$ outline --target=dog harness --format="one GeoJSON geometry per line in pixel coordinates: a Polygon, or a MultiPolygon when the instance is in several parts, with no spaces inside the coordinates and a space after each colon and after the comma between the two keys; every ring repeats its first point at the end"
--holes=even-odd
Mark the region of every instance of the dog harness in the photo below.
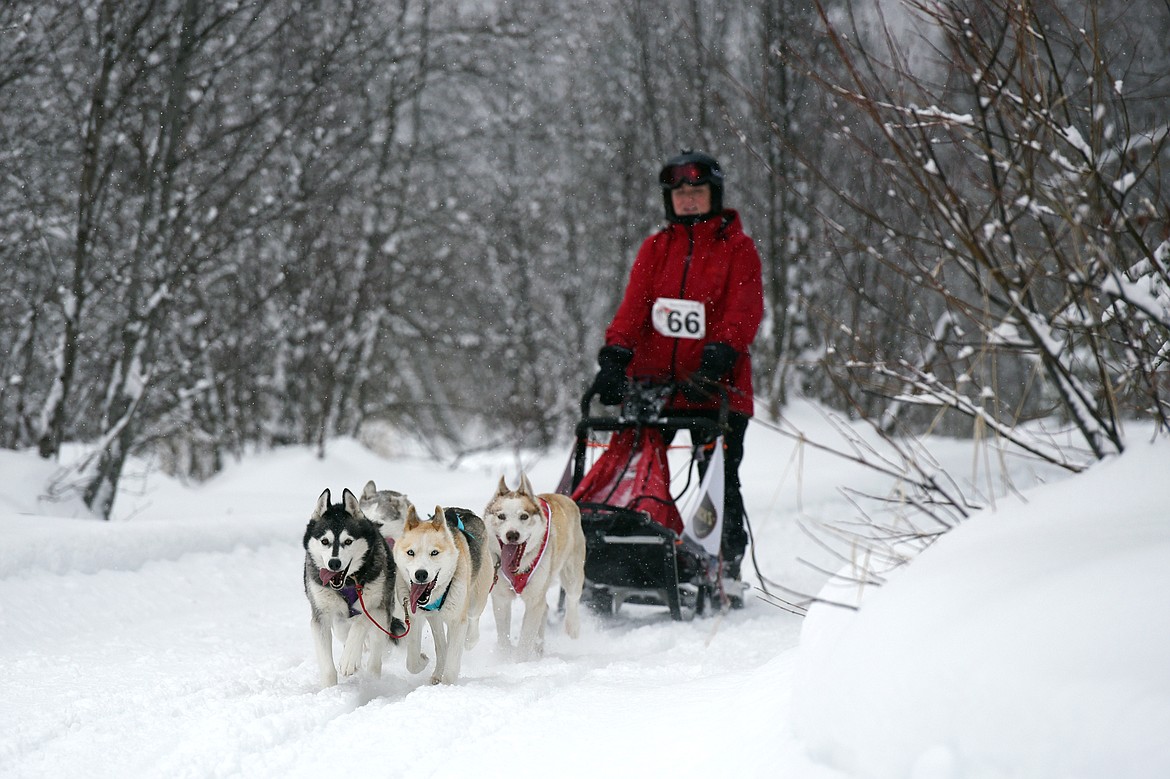
{"type": "Polygon", "coordinates": [[[342,587],[339,591],[346,602],[349,610],[349,617],[354,617],[361,613],[355,606],[358,600],[358,588],[356,584],[350,584],[342,587]]]}
{"type": "Polygon", "coordinates": [[[468,539],[472,540],[476,540],[474,535],[469,531],[466,528],[461,517],[456,516],[457,529],[465,535],[468,539]]]}
{"type": "Polygon", "coordinates": [[[318,573],[323,586],[333,589],[344,599],[348,607],[349,617],[353,617],[360,613],[355,605],[359,601],[358,586],[356,580],[345,572],[336,572],[326,568],[321,568],[318,573]]]}
{"type": "MultiPolygon", "coordinates": [[[[500,566],[516,594],[520,595],[526,587],[530,577],[541,561],[548,544],[552,529],[551,507],[544,499],[538,498],[541,511],[546,520],[546,530],[539,550],[535,558],[526,571],[522,572],[509,566],[500,566]]],[[[526,547],[526,543],[521,546],[520,554],[515,557],[517,561],[523,558],[526,547]]]]}

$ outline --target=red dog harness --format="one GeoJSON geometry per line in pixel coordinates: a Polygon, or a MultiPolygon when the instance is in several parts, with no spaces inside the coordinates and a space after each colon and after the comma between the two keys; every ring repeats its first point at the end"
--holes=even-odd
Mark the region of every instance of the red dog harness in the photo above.
{"type": "Polygon", "coordinates": [[[510,562],[501,566],[502,571],[516,594],[520,595],[526,587],[530,577],[539,564],[547,547],[552,528],[551,508],[545,500],[538,498],[541,510],[546,520],[546,529],[539,551],[532,563],[524,573],[518,570],[520,560],[522,559],[526,550],[526,543],[519,546],[518,553],[513,556],[514,563],[510,562]]]}

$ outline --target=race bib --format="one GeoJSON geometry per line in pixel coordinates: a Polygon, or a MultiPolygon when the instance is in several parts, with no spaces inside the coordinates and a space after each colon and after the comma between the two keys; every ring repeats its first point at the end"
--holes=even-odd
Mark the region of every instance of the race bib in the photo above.
{"type": "Polygon", "coordinates": [[[705,337],[705,306],[702,302],[680,299],[658,298],[652,309],[652,323],[655,330],[660,334],[667,337],[689,339],[701,339],[705,337]]]}

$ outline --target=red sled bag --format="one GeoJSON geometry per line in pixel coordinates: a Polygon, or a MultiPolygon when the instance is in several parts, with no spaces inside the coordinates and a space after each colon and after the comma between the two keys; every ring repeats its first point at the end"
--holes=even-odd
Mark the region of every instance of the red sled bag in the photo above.
{"type": "Polygon", "coordinates": [[[683,521],[669,491],[670,478],[666,447],[661,430],[653,428],[620,430],[612,436],[607,449],[586,474],[571,497],[579,503],[597,503],[646,513],[658,524],[680,535],[683,530],[683,521]]]}

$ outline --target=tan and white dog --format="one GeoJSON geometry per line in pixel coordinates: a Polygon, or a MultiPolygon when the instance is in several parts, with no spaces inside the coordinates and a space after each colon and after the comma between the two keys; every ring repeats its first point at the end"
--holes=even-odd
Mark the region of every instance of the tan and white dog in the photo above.
{"type": "Polygon", "coordinates": [[[479,639],[479,622],[495,578],[495,558],[483,520],[468,509],[437,507],[430,519],[420,519],[414,507],[409,506],[401,535],[393,545],[393,557],[397,566],[396,603],[406,602],[410,620],[415,621],[406,635],[407,671],[418,674],[426,667],[427,659],[421,652],[421,627],[416,617],[424,615],[431,628],[435,646],[436,664],[430,683],[454,683],[459,676],[463,651],[474,646],[479,639]]]}
{"type": "Polygon", "coordinates": [[[492,594],[498,641],[502,647],[510,647],[511,612],[514,598],[519,597],[525,606],[517,648],[522,658],[542,655],[549,591],[557,580],[565,592],[565,630],[571,638],[579,637],[579,602],[583,587],[586,546],[579,508],[571,498],[558,494],[535,494],[526,475],[521,474],[518,490],[510,490],[503,476],[485,511],[484,518],[500,546],[500,572],[507,581],[499,581],[492,594]]]}

